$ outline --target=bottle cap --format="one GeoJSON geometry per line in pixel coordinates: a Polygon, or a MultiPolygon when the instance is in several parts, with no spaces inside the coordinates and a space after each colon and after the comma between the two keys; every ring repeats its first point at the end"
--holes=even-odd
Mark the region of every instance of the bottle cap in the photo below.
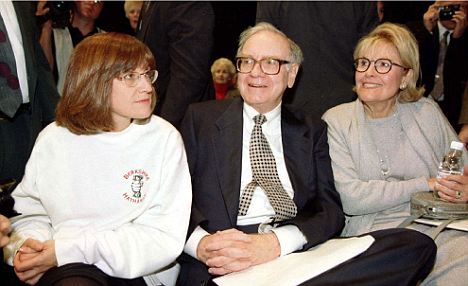
{"type": "Polygon", "coordinates": [[[463,150],[464,146],[465,145],[461,142],[456,141],[452,141],[450,147],[451,149],[462,150],[463,150]]]}

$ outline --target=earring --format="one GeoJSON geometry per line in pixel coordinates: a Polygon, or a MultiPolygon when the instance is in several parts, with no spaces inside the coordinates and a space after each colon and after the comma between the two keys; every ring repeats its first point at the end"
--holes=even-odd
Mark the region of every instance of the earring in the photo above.
{"type": "Polygon", "coordinates": [[[406,84],[402,83],[400,86],[400,90],[404,90],[406,88],[406,84]]]}

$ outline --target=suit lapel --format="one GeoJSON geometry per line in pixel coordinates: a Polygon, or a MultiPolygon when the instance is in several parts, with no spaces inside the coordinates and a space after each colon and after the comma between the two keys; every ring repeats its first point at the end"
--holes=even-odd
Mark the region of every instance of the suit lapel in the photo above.
{"type": "Polygon", "coordinates": [[[35,56],[34,51],[35,45],[39,46],[39,44],[33,42],[38,40],[35,34],[31,32],[37,27],[32,28],[28,26],[34,25],[28,17],[33,14],[26,10],[29,8],[30,3],[24,3],[16,1],[12,1],[14,6],[22,36],[23,46],[24,53],[26,61],[26,69],[28,81],[29,99],[32,104],[34,99],[37,76],[37,71],[35,68],[36,54],[35,56]]]}
{"type": "Polygon", "coordinates": [[[299,120],[283,105],[281,115],[282,140],[285,163],[292,186],[294,190],[294,199],[299,211],[306,200],[303,198],[305,189],[307,191],[307,182],[311,179],[307,177],[311,168],[310,153],[312,152],[311,147],[310,140],[305,136],[308,131],[304,123],[299,120]]]}
{"type": "Polygon", "coordinates": [[[213,135],[212,140],[214,149],[217,172],[221,190],[224,200],[226,209],[229,214],[232,226],[236,226],[237,222],[240,188],[242,157],[243,117],[242,113],[243,107],[243,101],[237,98],[218,119],[215,123],[217,130],[213,135]]]}

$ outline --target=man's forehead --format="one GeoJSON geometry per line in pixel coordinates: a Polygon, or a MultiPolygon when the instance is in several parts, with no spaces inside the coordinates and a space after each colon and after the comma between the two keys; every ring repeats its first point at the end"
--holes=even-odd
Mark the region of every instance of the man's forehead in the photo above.
{"type": "Polygon", "coordinates": [[[243,53],[260,53],[264,56],[280,56],[284,54],[289,54],[289,47],[288,42],[286,38],[279,34],[271,31],[261,31],[253,35],[246,41],[244,46],[242,50],[243,53]]]}

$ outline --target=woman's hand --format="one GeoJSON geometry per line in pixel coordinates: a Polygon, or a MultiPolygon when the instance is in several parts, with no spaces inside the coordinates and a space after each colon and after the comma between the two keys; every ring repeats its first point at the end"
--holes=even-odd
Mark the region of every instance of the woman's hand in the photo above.
{"type": "Polygon", "coordinates": [[[29,238],[21,247],[14,259],[13,264],[15,272],[19,279],[27,284],[32,285],[36,284],[45,272],[51,268],[58,265],[55,254],[55,244],[54,240],[50,240],[43,242],[29,238]]]}
{"type": "Polygon", "coordinates": [[[441,199],[447,201],[457,203],[467,203],[468,199],[468,164],[464,169],[464,175],[449,175],[443,178],[437,180],[437,184],[435,187],[435,191],[437,191],[441,199]]]}

